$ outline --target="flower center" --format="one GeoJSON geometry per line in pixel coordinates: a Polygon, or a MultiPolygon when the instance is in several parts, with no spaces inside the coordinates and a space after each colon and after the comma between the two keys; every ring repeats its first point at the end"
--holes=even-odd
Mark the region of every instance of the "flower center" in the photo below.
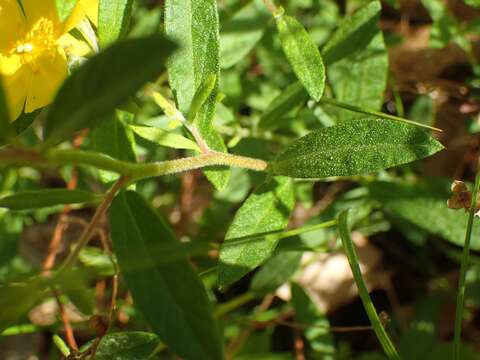
{"type": "Polygon", "coordinates": [[[40,18],[34,25],[24,38],[17,42],[16,46],[14,47],[13,52],[22,57],[22,62],[26,64],[32,64],[38,56],[43,54],[46,52],[50,55],[54,55],[56,50],[57,42],[54,23],[50,20],[45,18],[40,18]]]}

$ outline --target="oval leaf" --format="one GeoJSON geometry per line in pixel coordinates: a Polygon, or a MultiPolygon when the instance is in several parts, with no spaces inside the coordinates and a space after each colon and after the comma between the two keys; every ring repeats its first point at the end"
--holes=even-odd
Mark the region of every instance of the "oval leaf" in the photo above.
{"type": "Polygon", "coordinates": [[[95,121],[99,121],[123,103],[147,82],[156,78],[163,71],[166,58],[172,51],[174,47],[172,43],[158,35],[144,38],[130,39],[117,43],[90,59],[70,76],[61,88],[49,110],[45,125],[45,145],[52,145],[67,139],[76,131],[92,125],[95,121]]]}
{"type": "Polygon", "coordinates": [[[103,48],[114,42],[120,38],[125,34],[128,27],[132,10],[133,0],[99,0],[98,19],[98,34],[101,47],[103,48]]]}
{"type": "Polygon", "coordinates": [[[0,198],[0,207],[7,208],[11,210],[19,210],[34,209],[59,205],[68,204],[76,204],[97,203],[101,198],[101,196],[86,191],[61,189],[46,189],[48,190],[28,191],[19,192],[12,195],[0,198]]]}
{"type": "Polygon", "coordinates": [[[443,149],[442,145],[424,131],[412,126],[397,122],[372,118],[364,118],[336,126],[324,128],[313,132],[297,140],[278,156],[271,165],[271,169],[274,174],[302,178],[321,178],[335,176],[349,176],[363,174],[384,169],[414,161],[431,155],[443,149]]]}
{"type": "Polygon", "coordinates": [[[297,77],[304,86],[311,97],[317,101],[319,101],[323,94],[325,83],[325,70],[322,58],[317,46],[313,42],[303,25],[294,18],[286,15],[276,16],[276,21],[281,43],[285,54],[297,77]]]}
{"type": "Polygon", "coordinates": [[[291,179],[280,177],[276,177],[261,186],[248,198],[237,212],[232,223],[229,228],[220,252],[219,275],[218,281],[220,286],[226,286],[236,281],[264,262],[271,256],[279,241],[279,237],[262,237],[254,241],[241,241],[255,234],[283,230],[287,225],[295,200],[293,183],[291,179]]]}
{"type": "Polygon", "coordinates": [[[152,328],[172,351],[186,359],[223,359],[222,346],[206,292],[202,283],[187,260],[180,260],[167,263],[158,264],[154,255],[156,247],[166,244],[176,244],[177,242],[169,226],[136,192],[121,192],[113,202],[110,214],[112,240],[122,274],[131,292],[136,305],[152,328]]]}

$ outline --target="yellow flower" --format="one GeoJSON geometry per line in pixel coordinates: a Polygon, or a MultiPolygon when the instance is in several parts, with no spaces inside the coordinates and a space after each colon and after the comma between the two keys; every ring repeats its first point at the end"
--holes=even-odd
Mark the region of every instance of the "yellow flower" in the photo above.
{"type": "Polygon", "coordinates": [[[88,17],[94,25],[98,25],[98,6],[99,0],[79,0],[69,20],[71,24],[78,25],[79,22],[86,17],[88,17]]]}
{"type": "MultiPolygon", "coordinates": [[[[72,53],[79,55],[85,55],[89,50],[87,45],[67,33],[82,19],[77,15],[83,12],[76,8],[70,17],[64,22],[60,21],[56,11],[55,0],[20,0],[21,6],[17,0],[0,0],[0,73],[3,79],[11,121],[15,120],[23,111],[31,112],[47,105],[52,101],[57,91],[68,74],[67,61],[67,54],[72,53]]],[[[80,0],[79,5],[83,6],[92,0],[80,0]]]]}

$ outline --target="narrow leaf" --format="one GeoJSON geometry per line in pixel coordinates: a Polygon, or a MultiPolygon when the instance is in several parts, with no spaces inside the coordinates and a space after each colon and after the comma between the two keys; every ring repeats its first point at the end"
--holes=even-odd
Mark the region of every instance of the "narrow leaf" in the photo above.
{"type": "Polygon", "coordinates": [[[146,126],[135,126],[131,125],[130,127],[134,133],[140,137],[156,144],[162,146],[178,149],[187,149],[199,151],[198,146],[194,142],[187,138],[181,135],[174,133],[158,128],[146,126]]]}
{"type": "MultiPolygon", "coordinates": [[[[446,190],[447,186],[442,189],[422,183],[416,184],[381,182],[373,182],[368,185],[370,196],[374,199],[382,204],[387,212],[409,222],[430,233],[441,237],[456,245],[460,246],[464,246],[464,236],[468,218],[468,214],[463,211],[456,211],[448,208],[446,202],[450,194],[446,190]]],[[[480,250],[480,224],[475,221],[472,231],[472,239],[471,248],[475,250],[480,250]]]]}
{"type": "Polygon", "coordinates": [[[354,245],[351,239],[347,221],[348,210],[344,210],[339,214],[338,223],[339,231],[343,247],[348,259],[352,273],[360,295],[364,308],[376,334],[378,339],[382,346],[385,353],[389,359],[399,360],[400,358],[394,346],[384,328],[382,323],[379,318],[371,299],[367,288],[363,279],[354,245]]]}
{"type": "Polygon", "coordinates": [[[231,67],[246,57],[249,53],[261,39],[267,26],[271,16],[261,0],[253,0],[242,8],[226,23],[222,25],[220,37],[220,59],[221,67],[225,69],[231,67]]]}
{"type": "Polygon", "coordinates": [[[152,328],[172,351],[186,359],[223,359],[222,347],[217,328],[212,316],[211,307],[204,287],[187,260],[181,260],[157,265],[150,251],[158,245],[167,244],[175,244],[176,240],[168,224],[135,192],[122,192],[117,196],[112,205],[110,217],[112,240],[122,274],[131,292],[136,305],[152,328]],[[140,259],[144,265],[142,268],[130,267],[131,262],[140,259]]]}
{"type": "Polygon", "coordinates": [[[289,281],[299,266],[303,252],[280,252],[265,262],[265,263],[252,279],[250,290],[260,297],[264,296],[269,293],[273,292],[283,284],[289,281]]]}
{"type": "Polygon", "coordinates": [[[278,241],[278,237],[265,237],[263,241],[257,241],[237,242],[236,239],[271,231],[282,230],[286,227],[295,202],[294,195],[294,189],[292,180],[282,177],[275,177],[261,186],[248,198],[237,212],[232,223],[229,228],[220,252],[219,275],[219,286],[226,286],[236,281],[268,259],[276,248],[278,241]]]}
{"type": "Polygon", "coordinates": [[[133,0],[99,0],[98,21],[98,34],[100,42],[100,46],[103,48],[111,44],[121,38],[127,32],[132,10],[133,0]]]}
{"type": "Polygon", "coordinates": [[[0,198],[0,208],[7,208],[11,210],[22,210],[33,209],[66,204],[85,204],[98,202],[101,198],[101,196],[86,191],[61,189],[45,189],[43,190],[18,192],[12,195],[0,198]]]}
{"type": "Polygon", "coordinates": [[[116,107],[122,104],[148,81],[153,80],[163,71],[163,66],[167,57],[173,50],[173,44],[158,35],[144,38],[130,39],[115,44],[90,59],[70,76],[63,85],[50,108],[46,119],[45,130],[45,145],[52,145],[67,139],[76,131],[89,126],[111,114],[116,107]]]}
{"type": "Polygon", "coordinates": [[[336,30],[322,50],[325,63],[329,65],[333,64],[338,61],[348,57],[356,52],[365,48],[378,33],[378,17],[381,10],[381,5],[379,1],[372,1],[351,16],[345,17],[339,25],[338,29],[336,30]]]}
{"type": "Polygon", "coordinates": [[[399,123],[371,118],[364,118],[339,125],[320,129],[309,134],[297,140],[279,155],[271,165],[271,169],[274,174],[302,178],[321,178],[333,176],[350,176],[372,172],[411,162],[432,155],[444,148],[441,144],[425,132],[415,127],[399,123]]]}
{"type": "Polygon", "coordinates": [[[196,118],[197,114],[210,96],[216,85],[217,78],[215,74],[211,74],[207,76],[197,90],[192,101],[187,118],[188,121],[193,122],[196,118]]]}
{"type": "MultiPolygon", "coordinates": [[[[215,73],[218,84],[219,74],[219,24],[216,0],[166,0],[165,5],[165,33],[179,43],[181,47],[168,62],[169,81],[176,98],[179,110],[185,115],[189,113],[197,89],[203,84],[208,76],[215,73]]],[[[194,124],[198,129],[200,134],[210,148],[215,151],[226,152],[227,150],[222,138],[215,130],[212,123],[215,113],[215,108],[218,91],[216,84],[210,95],[196,115],[194,124]]],[[[218,190],[223,189],[228,182],[230,174],[228,168],[218,166],[218,169],[205,171],[206,176],[218,190]]]]}
{"type": "Polygon", "coordinates": [[[78,0],[56,0],[55,2],[58,16],[61,22],[64,22],[71,14],[73,10],[77,4],[78,0]]]}
{"type": "Polygon", "coordinates": [[[276,16],[276,21],[281,43],[285,54],[297,77],[304,86],[311,97],[317,101],[322,97],[325,84],[325,70],[322,58],[316,44],[314,44],[308,33],[301,23],[294,18],[287,15],[276,16]]]}

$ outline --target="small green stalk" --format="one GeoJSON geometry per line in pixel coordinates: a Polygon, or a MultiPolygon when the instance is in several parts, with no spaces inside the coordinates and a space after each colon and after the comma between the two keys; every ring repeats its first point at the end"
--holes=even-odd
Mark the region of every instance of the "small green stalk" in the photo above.
{"type": "Polygon", "coordinates": [[[460,360],[461,338],[462,322],[464,306],[464,302],[466,287],[466,273],[468,268],[470,257],[470,246],[473,223],[476,209],[478,189],[480,184],[480,172],[478,172],[476,176],[475,183],[472,193],[472,200],[469,212],[469,216],[466,231],[459,278],[458,287],[456,306],[456,314],[454,334],[454,360],[460,360]]]}
{"type": "Polygon", "coordinates": [[[385,353],[389,359],[396,360],[400,360],[400,357],[396,349],[388,335],[378,315],[370,297],[368,290],[362,276],[357,255],[350,234],[347,223],[348,209],[339,213],[338,221],[339,231],[343,246],[348,259],[359,294],[366,312],[378,339],[382,346],[385,353]]]}

